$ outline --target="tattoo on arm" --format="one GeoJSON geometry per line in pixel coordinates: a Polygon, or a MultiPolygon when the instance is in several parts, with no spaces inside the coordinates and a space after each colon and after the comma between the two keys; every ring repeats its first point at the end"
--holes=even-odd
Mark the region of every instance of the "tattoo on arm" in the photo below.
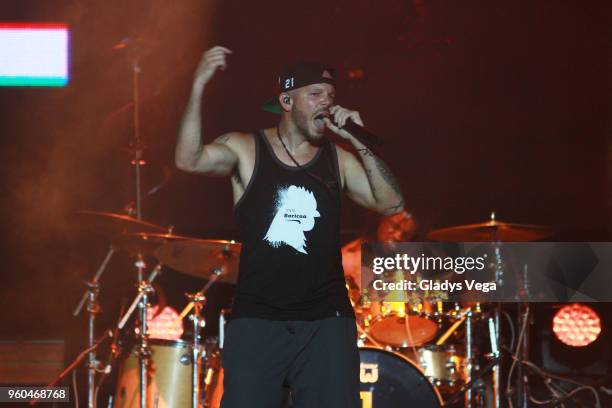
{"type": "Polygon", "coordinates": [[[384,214],[387,215],[391,215],[397,213],[403,206],[404,208],[405,203],[403,199],[401,199],[396,205],[389,207],[384,210],[384,214]]]}
{"type": "Polygon", "coordinates": [[[376,193],[376,190],[373,183],[372,178],[372,170],[365,168],[366,175],[372,192],[375,196],[376,193]]]}
{"type": "Polygon", "coordinates": [[[388,166],[378,157],[374,157],[377,167],[383,179],[390,185],[394,192],[401,196],[401,188],[398,182],[388,166]]]}
{"type": "Polygon", "coordinates": [[[357,151],[365,157],[372,157],[373,155],[373,154],[370,149],[366,148],[357,149],[357,151]]]}
{"type": "Polygon", "coordinates": [[[222,135],[216,138],[212,143],[225,144],[229,138],[229,135],[225,134],[226,135],[222,135]]]}

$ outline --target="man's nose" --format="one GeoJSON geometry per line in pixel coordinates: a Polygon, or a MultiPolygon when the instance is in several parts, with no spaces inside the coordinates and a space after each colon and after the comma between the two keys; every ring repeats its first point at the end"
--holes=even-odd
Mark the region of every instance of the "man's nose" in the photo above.
{"type": "Polygon", "coordinates": [[[331,107],[333,104],[333,99],[328,95],[324,95],[323,98],[322,105],[326,107],[331,107]]]}

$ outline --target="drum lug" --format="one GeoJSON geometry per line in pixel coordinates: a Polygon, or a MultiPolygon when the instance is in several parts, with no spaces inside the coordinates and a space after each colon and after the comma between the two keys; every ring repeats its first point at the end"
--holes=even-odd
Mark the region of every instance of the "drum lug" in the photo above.
{"type": "Polygon", "coordinates": [[[190,354],[188,353],[186,353],[181,356],[179,360],[181,364],[186,365],[191,365],[192,361],[192,358],[190,354]]]}

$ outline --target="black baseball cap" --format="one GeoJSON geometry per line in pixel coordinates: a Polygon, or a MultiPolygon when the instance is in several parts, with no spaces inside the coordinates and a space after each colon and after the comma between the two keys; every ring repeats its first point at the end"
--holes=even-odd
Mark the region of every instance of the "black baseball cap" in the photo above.
{"type": "MultiPolygon", "coordinates": [[[[329,67],[317,62],[302,61],[298,61],[285,66],[278,77],[278,94],[312,84],[325,83],[335,85],[335,79],[336,73],[335,69],[329,67]]],[[[281,108],[278,102],[278,97],[274,97],[263,104],[262,109],[268,112],[279,114],[281,113],[281,108]]]]}

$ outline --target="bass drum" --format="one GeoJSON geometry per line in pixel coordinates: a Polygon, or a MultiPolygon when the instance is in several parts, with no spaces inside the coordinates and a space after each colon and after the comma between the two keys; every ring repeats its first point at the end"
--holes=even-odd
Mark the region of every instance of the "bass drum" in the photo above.
{"type": "Polygon", "coordinates": [[[370,347],[365,347],[359,349],[360,359],[360,395],[363,408],[404,408],[408,406],[423,408],[440,408],[442,404],[442,398],[437,390],[415,364],[403,356],[376,348],[370,347]]]}
{"type": "MultiPolygon", "coordinates": [[[[148,372],[147,407],[170,408],[186,408],[191,407],[192,373],[192,361],[191,346],[182,340],[175,341],[152,339],[148,341],[151,349],[151,358],[148,372]]],[[[139,360],[136,354],[136,346],[122,363],[118,379],[117,389],[114,400],[114,408],[140,408],[139,373],[139,360]]]]}

